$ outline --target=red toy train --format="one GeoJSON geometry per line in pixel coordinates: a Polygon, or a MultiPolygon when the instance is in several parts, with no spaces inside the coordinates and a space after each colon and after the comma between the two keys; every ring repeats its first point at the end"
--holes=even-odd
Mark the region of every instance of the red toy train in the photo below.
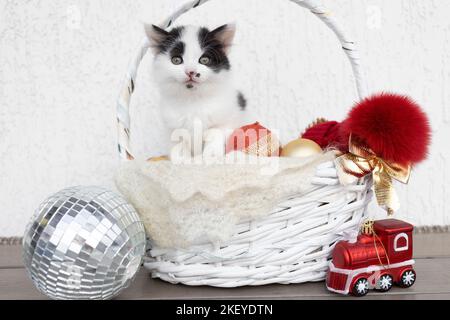
{"type": "Polygon", "coordinates": [[[337,243],[334,249],[330,263],[326,281],[327,288],[331,291],[343,294],[351,293],[356,296],[365,296],[371,288],[382,291],[389,291],[394,283],[406,288],[413,285],[416,279],[416,274],[412,267],[414,263],[412,259],[413,245],[412,232],[413,228],[411,224],[395,219],[386,219],[373,222],[373,234],[360,234],[355,242],[341,241],[337,243]]]}

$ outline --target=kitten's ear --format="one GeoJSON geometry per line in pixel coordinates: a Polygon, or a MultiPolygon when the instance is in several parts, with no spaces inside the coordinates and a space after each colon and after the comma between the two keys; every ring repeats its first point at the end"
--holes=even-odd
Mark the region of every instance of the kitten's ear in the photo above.
{"type": "Polygon", "coordinates": [[[236,30],[236,24],[234,23],[230,23],[221,26],[211,31],[210,34],[214,36],[223,46],[226,53],[228,53],[232,45],[236,30]]]}
{"type": "Polygon", "coordinates": [[[163,29],[157,26],[150,24],[144,24],[144,28],[145,32],[150,44],[150,46],[155,54],[159,52],[159,48],[161,44],[169,35],[169,33],[163,29]]]}

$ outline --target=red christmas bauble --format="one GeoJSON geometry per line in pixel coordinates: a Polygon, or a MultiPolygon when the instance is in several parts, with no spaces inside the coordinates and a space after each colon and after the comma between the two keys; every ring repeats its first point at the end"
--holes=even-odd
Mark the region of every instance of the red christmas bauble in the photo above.
{"type": "Polygon", "coordinates": [[[226,153],[233,151],[241,151],[245,153],[260,156],[279,156],[280,152],[280,145],[276,136],[269,130],[257,122],[236,129],[229,138],[226,145],[226,153]]]}

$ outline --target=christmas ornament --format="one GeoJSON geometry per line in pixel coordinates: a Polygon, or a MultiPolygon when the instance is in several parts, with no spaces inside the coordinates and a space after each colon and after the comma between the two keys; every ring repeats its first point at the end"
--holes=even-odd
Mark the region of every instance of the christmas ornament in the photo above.
{"type": "Polygon", "coordinates": [[[139,268],[145,251],[146,238],[144,228],[134,208],[119,195],[100,187],[86,187],[78,186],[64,189],[49,197],[39,206],[26,229],[23,242],[23,251],[24,263],[31,279],[39,290],[53,299],[108,299],[113,297],[130,284],[139,268]]]}
{"type": "Polygon", "coordinates": [[[377,203],[391,214],[399,208],[399,202],[393,186],[393,179],[407,184],[410,174],[411,166],[425,159],[430,141],[430,129],[427,117],[416,103],[409,98],[401,95],[382,93],[365,99],[355,105],[346,119],[342,123],[332,122],[320,122],[307,129],[302,136],[311,138],[325,145],[338,148],[344,154],[335,161],[340,181],[345,185],[350,183],[368,174],[372,174],[377,203]]]}
{"type": "Polygon", "coordinates": [[[300,138],[292,141],[285,145],[282,149],[281,156],[286,157],[307,157],[321,153],[322,151],[321,147],[315,142],[308,139],[300,138]]]}
{"type": "Polygon", "coordinates": [[[412,250],[413,240],[412,236],[413,226],[408,223],[394,219],[387,219],[365,223],[362,231],[355,241],[342,240],[337,243],[333,251],[326,279],[326,286],[331,291],[343,294],[352,294],[356,296],[365,296],[371,288],[380,291],[388,291],[395,284],[405,288],[414,285],[416,274],[413,268],[412,250]]]}
{"type": "Polygon", "coordinates": [[[280,150],[280,145],[278,140],[272,132],[257,122],[253,124],[244,126],[234,131],[229,138],[226,145],[226,153],[233,151],[241,151],[248,154],[259,156],[279,156],[280,150]]]}

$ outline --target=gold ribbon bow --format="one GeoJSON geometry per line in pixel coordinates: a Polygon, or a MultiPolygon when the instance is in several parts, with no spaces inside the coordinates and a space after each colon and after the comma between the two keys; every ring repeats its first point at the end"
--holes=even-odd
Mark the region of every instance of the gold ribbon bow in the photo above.
{"type": "Polygon", "coordinates": [[[393,179],[406,184],[409,180],[411,169],[411,165],[402,165],[391,161],[387,161],[377,156],[373,151],[358,140],[350,135],[349,140],[349,153],[339,156],[336,160],[336,164],[338,171],[339,180],[345,185],[354,182],[355,178],[361,178],[372,172],[374,187],[377,203],[387,211],[389,215],[393,214],[399,207],[399,201],[393,186],[393,179]]]}

